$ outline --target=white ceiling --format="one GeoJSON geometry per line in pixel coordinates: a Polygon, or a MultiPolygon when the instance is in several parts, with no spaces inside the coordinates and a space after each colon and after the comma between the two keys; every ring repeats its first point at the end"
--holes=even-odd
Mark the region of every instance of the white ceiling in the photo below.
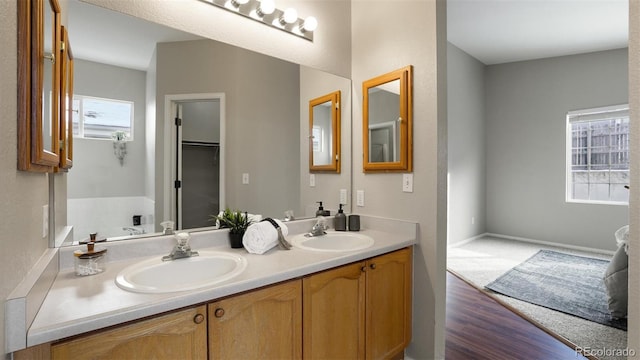
{"type": "Polygon", "coordinates": [[[627,47],[628,37],[628,0],[447,0],[447,21],[448,41],[477,59],[486,65],[606,50],[627,47]]]}
{"type": "Polygon", "coordinates": [[[201,37],[136,18],[75,0],[69,0],[68,24],[71,47],[75,58],[87,60],[140,70],[147,70],[155,48],[156,43],[200,39],[201,37]]]}
{"type": "MultiPolygon", "coordinates": [[[[448,41],[487,65],[627,47],[628,37],[628,0],[447,0],[447,23],[448,41]]],[[[68,23],[74,57],[142,70],[147,69],[156,43],[200,39],[200,37],[74,0],[69,0],[69,14],[68,23]]]]}

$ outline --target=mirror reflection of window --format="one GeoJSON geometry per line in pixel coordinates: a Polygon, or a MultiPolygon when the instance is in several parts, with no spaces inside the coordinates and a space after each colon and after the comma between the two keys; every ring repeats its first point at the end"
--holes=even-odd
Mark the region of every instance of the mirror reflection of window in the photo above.
{"type": "Polygon", "coordinates": [[[125,132],[127,140],[133,140],[133,127],[134,103],[130,101],[126,101],[75,95],[73,102],[73,130],[76,137],[99,139],[111,139],[112,134],[116,132],[125,132]]]}

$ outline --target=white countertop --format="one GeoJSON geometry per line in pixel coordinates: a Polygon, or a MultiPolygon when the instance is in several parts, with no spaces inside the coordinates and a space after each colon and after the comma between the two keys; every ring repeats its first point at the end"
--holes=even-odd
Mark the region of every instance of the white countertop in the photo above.
{"type": "MultiPolygon", "coordinates": [[[[191,291],[155,294],[134,293],[120,289],[115,283],[115,276],[127,266],[156,255],[107,262],[105,272],[97,275],[82,277],[76,276],[73,268],[62,266],[54,282],[27,333],[27,346],[32,346],[64,338],[181,308],[207,302],[230,295],[310,274],[316,272],[365,259],[413,245],[416,241],[415,230],[416,225],[412,223],[399,224],[406,231],[394,231],[389,229],[389,220],[385,219],[383,224],[388,226],[372,226],[359,232],[373,238],[375,242],[373,246],[363,250],[347,252],[318,252],[296,248],[286,251],[275,248],[262,255],[249,254],[245,249],[231,249],[225,241],[220,241],[220,234],[209,235],[216,240],[210,240],[211,247],[197,247],[192,244],[193,250],[211,250],[229,252],[243,255],[249,261],[246,270],[239,275],[227,281],[207,288],[191,291]],[[385,231],[373,230],[372,228],[386,227],[385,231]]],[[[61,258],[69,254],[60,254],[61,258]]],[[[223,233],[225,240],[227,234],[223,233]]]]}

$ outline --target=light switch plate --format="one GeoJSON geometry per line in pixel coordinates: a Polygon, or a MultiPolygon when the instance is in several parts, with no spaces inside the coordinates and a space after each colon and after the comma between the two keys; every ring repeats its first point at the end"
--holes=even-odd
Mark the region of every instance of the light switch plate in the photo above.
{"type": "Polygon", "coordinates": [[[364,207],[364,190],[357,190],[356,198],[357,204],[357,206],[362,207],[364,207]]]}
{"type": "Polygon", "coordinates": [[[403,174],[403,183],[402,188],[403,192],[409,192],[409,193],[413,192],[413,174],[409,173],[410,174],[403,174]]]}
{"type": "Polygon", "coordinates": [[[309,181],[309,186],[311,187],[315,187],[315,174],[310,174],[309,181]]]}
{"type": "Polygon", "coordinates": [[[249,184],[249,173],[243,173],[242,176],[242,184],[249,184]]]}
{"type": "Polygon", "coordinates": [[[340,199],[339,199],[341,204],[346,205],[348,200],[347,197],[347,189],[340,189],[340,199]]]}

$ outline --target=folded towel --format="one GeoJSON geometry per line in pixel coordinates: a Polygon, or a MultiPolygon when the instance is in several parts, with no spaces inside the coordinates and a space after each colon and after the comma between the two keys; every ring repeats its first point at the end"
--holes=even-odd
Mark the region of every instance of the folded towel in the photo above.
{"type": "MultiPolygon", "coordinates": [[[[275,227],[269,221],[264,221],[252,224],[247,229],[243,237],[243,244],[245,248],[249,253],[258,254],[262,254],[274,247],[278,245],[278,233],[275,227]]],[[[283,236],[288,236],[288,229],[286,225],[279,220],[275,220],[278,225],[280,226],[283,236]]]]}

